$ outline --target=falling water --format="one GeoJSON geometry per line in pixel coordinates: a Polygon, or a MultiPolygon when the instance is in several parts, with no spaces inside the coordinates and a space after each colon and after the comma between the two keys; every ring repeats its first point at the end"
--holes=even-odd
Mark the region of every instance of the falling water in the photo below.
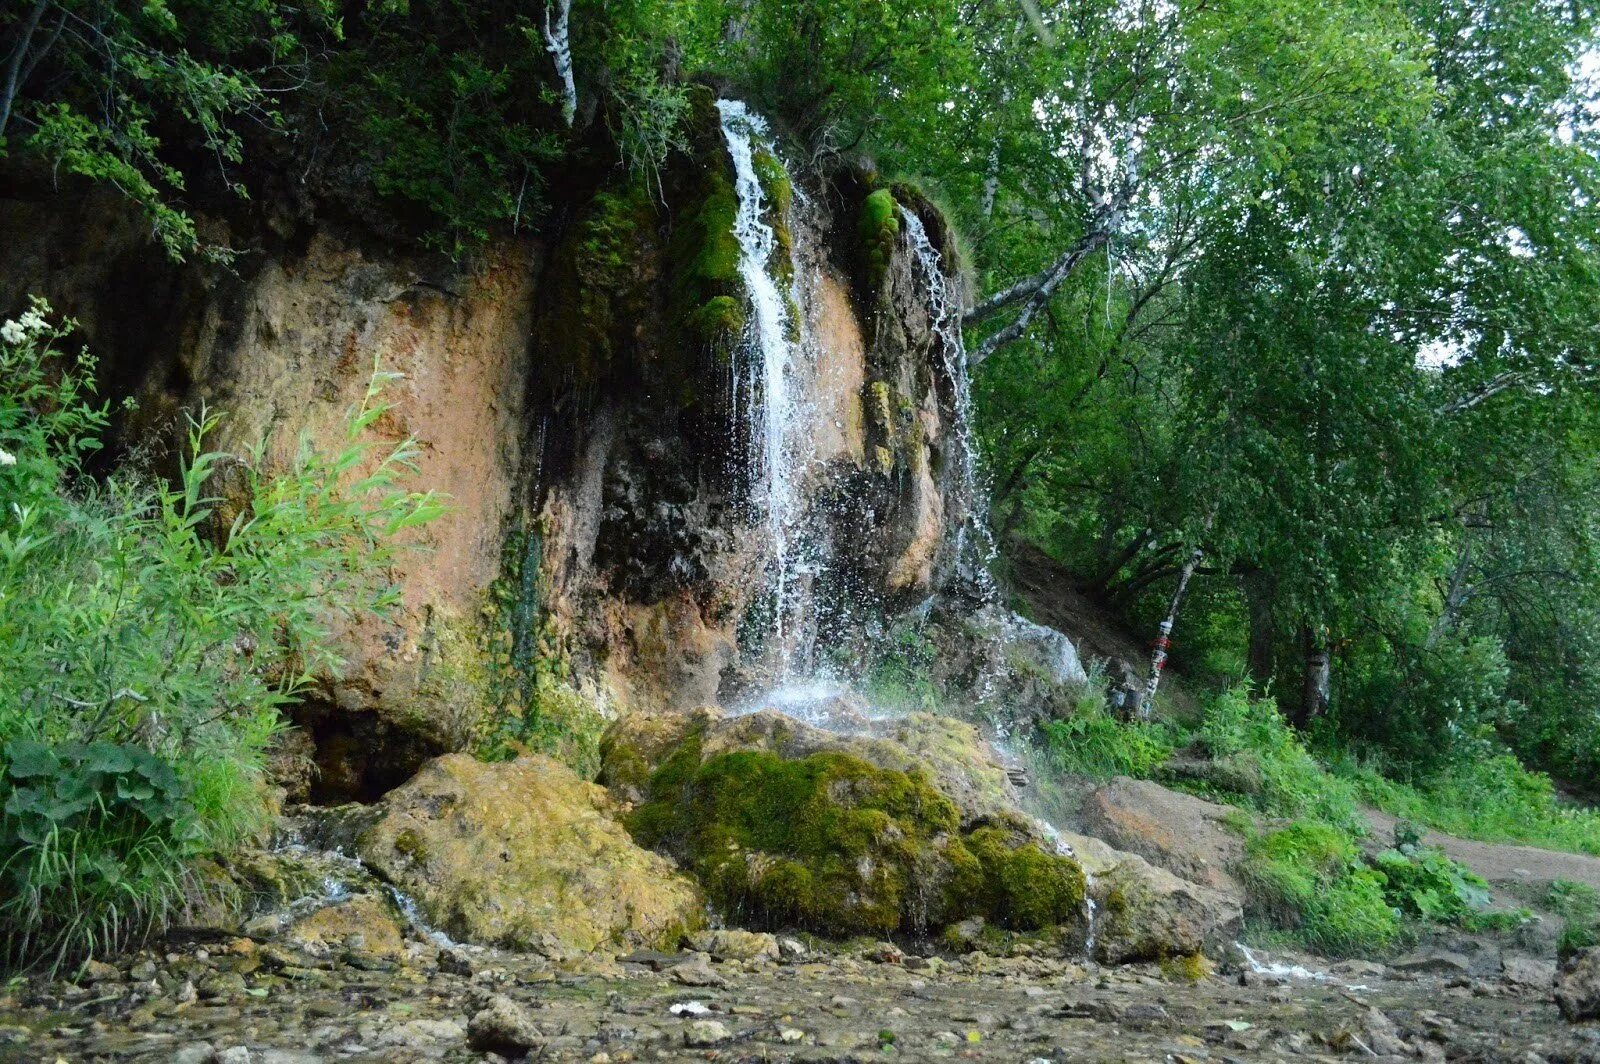
{"type": "Polygon", "coordinates": [[[954,554],[958,575],[965,579],[983,602],[997,602],[998,596],[991,569],[998,549],[988,523],[988,497],[979,466],[975,436],[971,380],[961,328],[961,310],[938,250],[934,247],[918,214],[903,206],[900,210],[909,241],[927,286],[930,314],[942,364],[952,392],[953,423],[950,430],[957,456],[957,504],[960,514],[955,520],[954,554]]]}
{"type": "Polygon", "coordinates": [[[780,283],[781,265],[788,265],[791,276],[800,276],[794,263],[778,263],[779,245],[774,227],[766,221],[769,204],[756,167],[756,153],[773,151],[767,124],[740,101],[718,100],[721,126],[734,167],[737,208],[733,232],[740,249],[738,266],[750,309],[745,339],[749,375],[741,389],[748,396],[753,425],[749,460],[765,522],[768,558],[768,585],[773,601],[773,643],[780,656],[778,676],[787,676],[799,618],[805,611],[798,550],[803,544],[804,499],[800,482],[809,454],[809,415],[811,407],[804,394],[810,345],[800,339],[805,322],[796,320],[793,308],[800,306],[794,286],[780,283]]]}

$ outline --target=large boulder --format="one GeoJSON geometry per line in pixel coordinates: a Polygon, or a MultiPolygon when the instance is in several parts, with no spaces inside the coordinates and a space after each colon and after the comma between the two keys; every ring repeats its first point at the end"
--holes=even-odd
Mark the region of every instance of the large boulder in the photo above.
{"type": "Polygon", "coordinates": [[[491,764],[463,755],[448,755],[429,761],[415,777],[369,810],[349,815],[344,826],[361,861],[415,901],[426,921],[460,940],[517,949],[590,951],[602,946],[675,946],[682,934],[700,926],[703,904],[698,890],[663,857],[638,847],[614,818],[606,791],[582,780],[560,763],[541,755],[525,755],[513,761],[491,764]]]}
{"type": "Polygon", "coordinates": [[[625,800],[636,804],[646,799],[652,774],[693,736],[704,759],[738,750],[761,750],[791,761],[824,751],[845,752],[879,768],[903,772],[922,771],[939,792],[955,804],[964,825],[989,817],[1015,815],[1019,797],[994,749],[982,739],[974,725],[954,718],[924,712],[873,720],[852,700],[839,696],[827,700],[826,714],[807,712],[820,722],[814,726],[776,709],[729,717],[714,708],[702,707],[689,713],[632,714],[613,725],[603,742],[604,782],[625,800]]]}
{"type": "Polygon", "coordinates": [[[1085,893],[1084,875],[1075,861],[1061,854],[1039,826],[1008,808],[993,787],[1006,782],[997,762],[971,728],[932,720],[901,725],[927,742],[928,757],[919,756],[916,745],[883,737],[839,735],[771,711],[731,717],[706,709],[677,717],[628,718],[614,727],[603,745],[603,780],[637,803],[626,822],[640,842],[674,855],[697,876],[720,911],[765,926],[800,926],[832,934],[918,933],[977,915],[1020,931],[1082,923],[1085,893]],[[973,773],[957,780],[963,762],[973,773]]]}
{"type": "Polygon", "coordinates": [[[1243,887],[1231,871],[1243,856],[1243,839],[1226,825],[1229,808],[1169,789],[1149,781],[1120,777],[1088,794],[1079,813],[1082,830],[1120,850],[1136,854],[1182,879],[1236,897],[1243,897],[1243,887]]]}
{"type": "Polygon", "coordinates": [[[1575,952],[1562,961],[1556,979],[1554,995],[1556,1003],[1563,1016],[1570,1022],[1600,1019],[1600,947],[1590,947],[1575,952]]]}
{"type": "Polygon", "coordinates": [[[1089,878],[1089,894],[1095,905],[1088,950],[1101,963],[1116,964],[1194,954],[1225,957],[1240,934],[1243,919],[1242,898],[1183,879],[1137,855],[1115,849],[1099,839],[1063,832],[1060,840],[1073,850],[1089,878]]]}

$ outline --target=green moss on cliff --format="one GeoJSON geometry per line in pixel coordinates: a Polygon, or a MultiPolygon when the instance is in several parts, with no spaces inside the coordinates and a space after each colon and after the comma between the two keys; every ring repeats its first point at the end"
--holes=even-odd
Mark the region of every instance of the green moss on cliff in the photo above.
{"type": "Polygon", "coordinates": [[[900,221],[898,204],[892,191],[886,188],[873,191],[863,201],[858,221],[858,233],[865,276],[869,290],[875,291],[881,285],[893,256],[895,243],[900,227],[900,221]]]}
{"type": "Polygon", "coordinates": [[[725,361],[731,357],[730,339],[740,336],[746,325],[747,314],[744,304],[736,297],[719,294],[686,315],[682,322],[685,338],[699,345],[718,359],[725,361]]]}
{"type": "Polygon", "coordinates": [[[698,198],[677,215],[668,249],[668,267],[673,279],[673,318],[680,340],[692,351],[705,351],[722,361],[729,359],[746,320],[738,268],[740,248],[732,232],[738,207],[731,178],[722,167],[713,166],[704,176],[697,191],[698,198]]]}
{"type": "Polygon", "coordinates": [[[939,843],[958,829],[956,808],[920,775],[883,770],[843,753],[821,753],[791,761],[766,752],[742,751],[718,755],[691,769],[696,744],[690,742],[666,762],[651,781],[652,800],[634,812],[628,824],[642,842],[678,851],[723,911],[750,913],[766,923],[799,925],[835,933],[887,934],[915,923],[913,871],[923,862],[939,859],[939,843]]]}
{"type": "Polygon", "coordinates": [[[887,381],[875,380],[867,383],[863,395],[863,405],[870,441],[875,449],[874,462],[880,473],[889,474],[899,465],[913,472],[919,471],[923,456],[924,433],[912,400],[887,381]]]}
{"type": "Polygon", "coordinates": [[[462,748],[471,748],[484,760],[500,760],[527,749],[551,755],[588,780],[594,777],[600,765],[600,738],[608,722],[596,703],[570,684],[570,658],[563,632],[545,606],[548,589],[543,567],[543,529],[536,523],[511,529],[503,549],[500,575],[491,587],[486,615],[487,670],[479,685],[488,693],[490,707],[462,748]]]}
{"type": "Polygon", "coordinates": [[[775,244],[770,263],[773,276],[786,285],[793,279],[793,234],[790,222],[790,212],[793,201],[793,185],[784,164],[771,152],[759,150],[753,154],[752,162],[763,191],[767,207],[763,219],[773,228],[775,244]]]}
{"type": "Polygon", "coordinates": [[[553,256],[551,272],[552,299],[546,326],[546,355],[564,367],[568,378],[581,383],[595,380],[610,363],[620,336],[641,310],[640,261],[658,222],[657,208],[647,188],[636,182],[619,189],[599,191],[553,256]]]}

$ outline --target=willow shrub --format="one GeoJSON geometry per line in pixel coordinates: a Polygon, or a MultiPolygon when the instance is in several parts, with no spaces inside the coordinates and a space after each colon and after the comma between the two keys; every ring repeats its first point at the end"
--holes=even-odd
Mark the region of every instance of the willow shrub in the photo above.
{"type": "Polygon", "coordinates": [[[406,491],[400,482],[414,469],[415,441],[384,447],[365,438],[387,407],[381,392],[394,375],[375,372],[364,401],[350,412],[342,451],[319,455],[305,439],[283,471],[264,474],[261,445],[240,456],[206,449],[219,419],[202,411],[192,421],[177,477],[169,481],[126,466],[97,481],[83,471],[107,424],[107,407],[93,398],[93,357],[60,351],[73,323],[51,324],[47,305],[37,299],[27,313],[0,326],[0,881],[0,965],[59,964],[124,946],[160,927],[189,894],[193,860],[233,845],[263,824],[262,759],[285,706],[317,676],[336,672],[341,664],[330,632],[340,615],[390,609],[397,595],[387,576],[397,534],[440,513],[437,496],[406,491]]]}

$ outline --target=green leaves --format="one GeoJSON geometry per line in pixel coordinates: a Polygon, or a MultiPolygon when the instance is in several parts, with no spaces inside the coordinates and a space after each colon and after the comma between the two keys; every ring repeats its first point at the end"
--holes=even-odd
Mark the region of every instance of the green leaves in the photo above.
{"type": "Polygon", "coordinates": [[[259,777],[262,750],[279,726],[279,707],[342,663],[332,625],[355,610],[382,616],[397,601],[388,573],[396,531],[414,529],[442,511],[440,497],[403,489],[417,450],[414,440],[381,447],[365,438],[393,375],[379,374],[365,404],[352,411],[350,443],[332,456],[307,446],[274,470],[260,446],[244,459],[207,448],[219,418],[202,409],[195,415],[176,481],[152,480],[125,468],[93,481],[78,466],[106,419],[88,399],[92,361],[64,359],[54,348],[68,326],[51,327],[46,306],[37,303],[23,318],[0,324],[0,449],[15,459],[0,470],[0,743],[0,965],[87,948],[85,936],[122,937],[157,923],[177,894],[189,858],[227,845],[259,826],[263,811],[259,777]]]}
{"type": "Polygon", "coordinates": [[[60,832],[81,833],[120,823],[118,830],[155,831],[175,837],[187,834],[187,827],[179,831],[194,815],[186,786],[170,766],[140,746],[102,742],[53,746],[31,740],[13,740],[0,749],[0,791],[5,797],[0,827],[0,848],[44,845],[60,832]]]}
{"type": "Polygon", "coordinates": [[[1393,906],[1410,915],[1435,922],[1462,922],[1489,905],[1490,894],[1487,882],[1437,849],[1410,845],[1381,852],[1372,859],[1373,866],[1385,876],[1384,894],[1393,906]]]}

